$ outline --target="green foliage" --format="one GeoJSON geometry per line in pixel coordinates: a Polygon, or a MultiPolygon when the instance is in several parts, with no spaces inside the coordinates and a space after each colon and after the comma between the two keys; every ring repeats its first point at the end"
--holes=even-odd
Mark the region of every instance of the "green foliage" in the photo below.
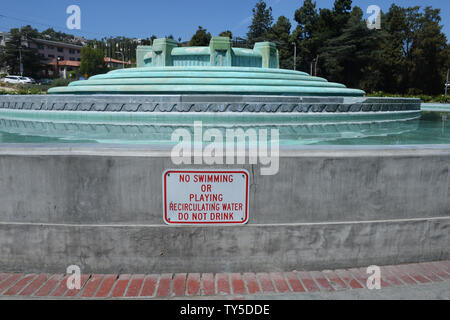
{"type": "Polygon", "coordinates": [[[229,30],[227,30],[222,32],[218,35],[222,37],[227,37],[231,39],[233,38],[233,35],[231,31],[229,30]]]}
{"type": "Polygon", "coordinates": [[[267,6],[266,2],[263,0],[259,0],[255,6],[252,10],[253,14],[252,22],[249,28],[247,35],[248,40],[250,44],[254,44],[253,43],[267,40],[267,34],[271,28],[273,23],[272,8],[267,6]]]}
{"type": "Polygon", "coordinates": [[[71,80],[75,80],[76,78],[76,72],[74,71],[70,71],[68,74],[68,78],[71,80]]]}
{"type": "Polygon", "coordinates": [[[6,95],[4,94],[15,95],[20,95],[41,94],[46,94],[46,92],[48,88],[47,86],[31,85],[18,85],[14,86],[15,90],[8,90],[0,89],[0,95],[6,95]]]}
{"type": "Polygon", "coordinates": [[[419,98],[424,103],[450,103],[450,97],[448,94],[447,96],[443,95],[437,95],[413,94],[398,94],[388,93],[381,91],[377,91],[368,94],[369,97],[393,97],[414,98],[419,98]]]}
{"type": "Polygon", "coordinates": [[[297,23],[297,25],[291,36],[291,41],[296,43],[297,47],[297,55],[299,58],[297,64],[297,69],[304,70],[308,70],[310,62],[316,58],[320,39],[318,30],[319,26],[319,15],[316,8],[316,3],[311,0],[305,0],[302,6],[295,11],[294,19],[297,23]]]}
{"type": "Polygon", "coordinates": [[[448,64],[448,60],[449,49],[447,45],[447,40],[445,36],[441,31],[442,27],[438,24],[441,20],[439,8],[434,10],[430,7],[426,7],[423,13],[417,17],[418,29],[414,36],[413,46],[411,52],[413,62],[411,69],[410,87],[418,88],[424,92],[432,94],[436,94],[442,91],[442,85],[445,81],[444,76],[445,72],[441,72],[448,64]]]}
{"type": "Polygon", "coordinates": [[[55,31],[53,28],[48,28],[48,29],[41,32],[37,37],[40,38],[48,40],[63,42],[67,42],[72,43],[77,45],[81,45],[82,44],[78,39],[77,41],[74,35],[73,35],[62,32],[55,31]]]}
{"type": "Polygon", "coordinates": [[[375,91],[396,92],[400,94],[417,94],[437,95],[443,91],[446,73],[450,65],[450,47],[442,31],[440,9],[413,7],[403,8],[393,4],[387,13],[381,14],[381,30],[369,30],[363,17],[363,12],[358,6],[352,7],[352,0],[335,0],[333,9],[323,9],[317,10],[315,1],[304,0],[303,5],[295,12],[294,19],[298,23],[291,36],[291,40],[297,43],[298,69],[309,73],[313,61],[318,58],[317,75],[353,87],[362,89],[369,93],[375,91]]]}
{"type": "Polygon", "coordinates": [[[67,79],[59,78],[54,80],[53,80],[50,86],[51,87],[59,87],[66,86],[70,84],[70,82],[75,81],[72,79],[67,79]]]}
{"type": "Polygon", "coordinates": [[[92,40],[87,40],[87,46],[101,50],[103,57],[110,57],[116,59],[122,59],[122,55],[117,52],[123,53],[124,59],[125,61],[129,61],[135,59],[136,55],[136,50],[138,45],[151,45],[153,40],[157,38],[154,34],[149,38],[140,40],[140,42],[135,39],[124,37],[117,37],[103,38],[99,40],[96,39],[92,40]]]}
{"type": "Polygon", "coordinates": [[[446,104],[450,103],[450,97],[448,94],[447,96],[443,95],[439,95],[435,97],[434,97],[432,102],[442,103],[446,103],[446,104]]]}
{"type": "Polygon", "coordinates": [[[441,20],[439,9],[434,10],[428,6],[421,11],[419,7],[402,8],[393,4],[389,11],[382,19],[382,25],[385,29],[380,47],[381,52],[377,61],[377,67],[380,71],[379,82],[373,89],[378,90],[391,91],[406,94],[418,94],[423,93],[434,95],[442,92],[447,69],[450,65],[450,49],[445,36],[441,31],[442,27],[438,24],[441,20]]]}
{"type": "Polygon", "coordinates": [[[295,11],[294,20],[298,23],[297,30],[297,34],[300,39],[304,40],[312,38],[313,32],[317,26],[318,19],[319,17],[316,8],[316,3],[311,0],[305,0],[303,6],[295,11]]]}
{"type": "Polygon", "coordinates": [[[66,86],[70,84],[73,80],[60,78],[60,79],[55,80],[49,85],[27,84],[8,84],[2,83],[1,86],[9,88],[7,90],[0,88],[0,95],[8,94],[15,95],[43,94],[46,94],[49,88],[55,87],[66,86]]]}
{"type": "Polygon", "coordinates": [[[290,34],[291,24],[288,18],[284,16],[280,16],[275,24],[269,30],[267,34],[268,40],[275,43],[279,51],[279,56],[280,68],[287,69],[293,69],[293,59],[292,54],[293,50],[293,46],[290,41],[290,34]]]}
{"type": "Polygon", "coordinates": [[[342,28],[341,34],[334,38],[329,39],[324,42],[322,51],[323,53],[320,57],[323,61],[322,66],[327,73],[330,80],[346,84],[351,87],[360,87],[364,89],[370,89],[373,84],[374,70],[371,68],[374,66],[379,50],[380,33],[375,30],[369,30],[362,19],[363,13],[360,8],[355,7],[350,14],[346,23],[342,28]]]}
{"type": "Polygon", "coordinates": [[[43,92],[38,88],[21,88],[17,90],[16,94],[21,95],[38,94],[42,94],[43,92]]]}
{"type": "Polygon", "coordinates": [[[210,42],[211,38],[211,34],[205,29],[200,26],[199,25],[198,29],[191,39],[189,44],[191,45],[189,46],[208,46],[210,42]]]}
{"type": "Polygon", "coordinates": [[[104,60],[103,54],[101,50],[88,47],[83,47],[81,51],[81,62],[79,70],[82,75],[87,74],[89,77],[94,75],[106,73],[108,69],[104,60]]]}
{"type": "Polygon", "coordinates": [[[29,26],[25,26],[20,29],[15,28],[10,30],[9,39],[6,41],[5,46],[0,52],[0,65],[7,65],[9,74],[20,75],[20,61],[22,62],[23,68],[23,75],[26,76],[37,77],[40,70],[42,69],[43,59],[38,53],[37,49],[29,48],[27,45],[31,40],[39,35],[38,31],[29,26]]]}

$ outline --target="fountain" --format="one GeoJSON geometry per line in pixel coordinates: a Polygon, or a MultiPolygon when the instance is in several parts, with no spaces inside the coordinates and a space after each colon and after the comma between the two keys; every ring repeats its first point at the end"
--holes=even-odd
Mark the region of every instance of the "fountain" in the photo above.
{"type": "Polygon", "coordinates": [[[366,98],[363,90],[350,89],[341,84],[331,82],[319,77],[314,77],[302,72],[278,68],[278,52],[274,44],[269,42],[256,43],[253,49],[232,48],[229,38],[221,37],[213,37],[208,47],[178,47],[175,41],[168,39],[155,39],[153,46],[140,46],[137,50],[137,68],[115,70],[102,75],[92,76],[89,80],[72,82],[69,86],[52,88],[49,96],[19,97],[3,98],[0,108],[8,109],[67,111],[76,111],[158,113],[209,113],[241,114],[285,115],[325,113],[339,113],[404,111],[407,117],[413,114],[419,117],[420,101],[416,99],[366,98]]]}
{"type": "Polygon", "coordinates": [[[0,146],[0,271],[61,272],[70,264],[80,265],[83,272],[219,272],[270,271],[350,267],[448,259],[449,227],[450,147],[445,128],[440,138],[433,132],[423,144],[414,134],[420,127],[420,99],[366,97],[365,92],[298,71],[278,69],[278,52],[274,44],[268,42],[256,43],[253,49],[232,48],[229,38],[215,37],[208,47],[180,47],[171,39],[156,39],[152,46],[138,46],[136,68],[117,70],[49,90],[49,95],[0,96],[0,131],[13,138],[0,146]],[[264,164],[256,163],[175,164],[171,156],[176,130],[195,136],[194,122],[200,121],[218,135],[224,135],[231,127],[242,131],[276,129],[280,136],[279,171],[273,175],[260,175],[264,164]],[[168,181],[184,170],[203,172],[228,171],[247,182],[239,184],[236,197],[245,197],[245,217],[235,225],[192,223],[186,225],[174,224],[167,214],[166,185],[172,186],[176,196],[191,187],[168,181]],[[395,136],[411,136],[413,145],[399,146],[395,136]],[[353,141],[350,146],[333,145],[345,139],[353,141]],[[359,141],[376,141],[374,146],[362,146],[359,141]],[[306,144],[327,144],[312,147],[306,144]]]}

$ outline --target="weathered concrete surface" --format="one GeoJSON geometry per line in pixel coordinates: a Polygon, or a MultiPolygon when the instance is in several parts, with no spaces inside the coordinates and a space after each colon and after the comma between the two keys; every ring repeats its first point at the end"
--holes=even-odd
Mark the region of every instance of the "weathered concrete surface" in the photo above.
{"type": "Polygon", "coordinates": [[[247,225],[239,227],[168,227],[162,220],[161,176],[164,169],[175,168],[168,156],[169,150],[148,150],[144,148],[79,147],[67,146],[48,147],[0,147],[0,269],[7,271],[35,271],[58,272],[71,264],[78,264],[87,272],[220,272],[333,268],[402,263],[446,259],[450,257],[450,146],[425,147],[319,148],[300,148],[296,150],[282,150],[279,174],[272,176],[259,176],[259,165],[219,166],[223,168],[246,168],[251,174],[250,220],[247,225]]]}
{"type": "Polygon", "coordinates": [[[334,268],[359,267],[375,264],[402,263],[449,259],[448,244],[450,240],[450,219],[367,223],[264,225],[250,225],[242,227],[190,227],[138,226],[78,225],[0,224],[0,270],[14,272],[63,272],[70,265],[75,264],[80,266],[84,272],[111,273],[182,272],[251,272],[334,268]]]}
{"type": "MultiPolygon", "coordinates": [[[[245,168],[251,173],[250,200],[250,224],[309,223],[450,217],[450,147],[443,146],[432,149],[402,148],[368,149],[335,149],[318,153],[312,149],[303,148],[296,151],[282,151],[279,173],[272,176],[260,176],[260,165],[211,166],[210,168],[245,168]]],[[[0,222],[110,224],[110,223],[164,225],[162,218],[162,171],[175,168],[168,154],[168,150],[159,152],[137,148],[85,148],[65,146],[56,151],[21,149],[0,151],[0,222]]],[[[203,167],[191,165],[177,168],[199,168],[203,167]]]]}

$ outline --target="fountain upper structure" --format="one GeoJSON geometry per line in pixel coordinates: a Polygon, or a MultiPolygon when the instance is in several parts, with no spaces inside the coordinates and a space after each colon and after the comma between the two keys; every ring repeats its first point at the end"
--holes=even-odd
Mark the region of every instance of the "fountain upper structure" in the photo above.
{"type": "Polygon", "coordinates": [[[299,96],[328,96],[363,97],[366,92],[356,89],[350,89],[342,84],[330,82],[323,78],[311,76],[304,72],[283,69],[279,69],[279,55],[275,44],[270,42],[259,42],[255,44],[253,49],[233,48],[230,39],[226,37],[213,37],[208,47],[179,47],[176,41],[169,39],[155,39],[152,46],[138,46],[137,51],[137,67],[111,71],[105,74],[93,76],[86,80],[72,82],[68,87],[58,87],[50,89],[48,93],[57,94],[194,94],[258,95],[299,96]]]}

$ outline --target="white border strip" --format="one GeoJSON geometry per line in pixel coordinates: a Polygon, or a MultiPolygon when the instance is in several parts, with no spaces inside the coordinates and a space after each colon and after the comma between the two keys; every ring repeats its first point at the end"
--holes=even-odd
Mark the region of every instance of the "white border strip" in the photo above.
{"type": "MultiPolygon", "coordinates": [[[[253,224],[249,223],[245,225],[216,225],[212,226],[198,225],[193,225],[177,226],[177,228],[184,227],[192,228],[225,227],[265,227],[288,226],[296,227],[322,225],[341,225],[362,224],[385,223],[412,222],[418,222],[422,221],[425,222],[429,221],[450,220],[450,216],[446,216],[444,217],[418,218],[402,219],[375,220],[361,221],[320,222],[312,223],[291,223],[269,224],[253,224]]],[[[113,228],[130,227],[155,227],[159,228],[161,227],[168,228],[172,227],[165,224],[78,224],[38,223],[16,222],[0,222],[0,225],[13,225],[36,226],[75,227],[109,227],[113,228]]]]}

